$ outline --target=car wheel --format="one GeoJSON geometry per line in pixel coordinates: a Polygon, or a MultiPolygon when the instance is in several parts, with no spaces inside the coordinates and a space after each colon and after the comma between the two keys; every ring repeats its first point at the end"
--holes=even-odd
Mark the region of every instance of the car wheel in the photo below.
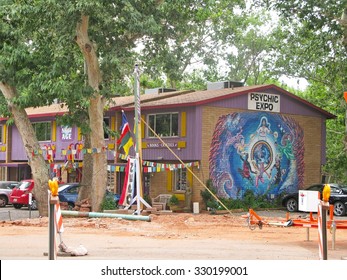
{"type": "Polygon", "coordinates": [[[296,212],[298,209],[298,204],[296,200],[297,199],[291,198],[289,199],[288,199],[286,203],[286,207],[289,212],[296,212]]]}
{"type": "Polygon", "coordinates": [[[7,205],[8,201],[7,197],[2,195],[1,197],[0,195],[0,207],[5,207],[7,205]]]}
{"type": "Polygon", "coordinates": [[[13,207],[16,209],[21,209],[22,208],[22,204],[13,204],[13,207]]]}
{"type": "Polygon", "coordinates": [[[37,210],[38,208],[37,204],[37,200],[35,199],[33,199],[32,202],[31,206],[31,210],[37,210]]]}
{"type": "Polygon", "coordinates": [[[334,203],[334,215],[338,216],[342,216],[345,215],[346,211],[346,207],[345,206],[342,202],[339,201],[334,203]]]}

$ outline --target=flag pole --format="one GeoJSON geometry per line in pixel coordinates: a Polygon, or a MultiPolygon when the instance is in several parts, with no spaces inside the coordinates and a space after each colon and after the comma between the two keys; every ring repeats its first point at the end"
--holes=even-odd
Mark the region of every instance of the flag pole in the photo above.
{"type": "Polygon", "coordinates": [[[135,100],[135,138],[136,147],[135,145],[136,159],[136,193],[137,211],[138,216],[142,209],[142,203],[147,207],[151,207],[142,197],[142,154],[141,131],[141,119],[140,96],[140,81],[139,68],[136,63],[134,72],[135,82],[134,92],[135,100]]]}

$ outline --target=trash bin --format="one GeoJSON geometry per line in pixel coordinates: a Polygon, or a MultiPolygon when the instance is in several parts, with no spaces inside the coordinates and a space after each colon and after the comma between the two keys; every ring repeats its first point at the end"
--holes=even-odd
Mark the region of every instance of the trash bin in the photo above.
{"type": "Polygon", "coordinates": [[[194,202],[193,205],[193,213],[195,214],[199,214],[199,202],[194,202]]]}

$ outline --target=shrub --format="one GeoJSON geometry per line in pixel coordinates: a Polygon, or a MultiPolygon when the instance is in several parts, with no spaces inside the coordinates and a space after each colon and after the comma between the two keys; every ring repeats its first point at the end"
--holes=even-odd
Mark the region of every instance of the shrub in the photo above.
{"type": "Polygon", "coordinates": [[[179,203],[178,197],[176,195],[172,195],[170,199],[168,204],[171,205],[178,205],[179,203]]]}
{"type": "Polygon", "coordinates": [[[103,203],[102,201],[101,209],[104,210],[112,210],[117,209],[117,203],[114,199],[113,195],[106,195],[104,198],[103,203]]]}
{"type": "MultiPolygon", "coordinates": [[[[261,195],[257,195],[251,190],[246,190],[244,194],[242,199],[218,198],[228,209],[241,209],[247,212],[250,208],[254,209],[265,208],[274,208],[281,207],[281,199],[282,195],[277,196],[275,199],[270,199],[267,194],[261,195]]],[[[206,208],[211,208],[212,212],[217,209],[222,209],[221,205],[212,195],[209,191],[205,189],[200,192],[204,203],[206,208]]],[[[206,184],[209,190],[214,194],[216,194],[216,189],[212,185],[211,179],[209,179],[206,184]]]]}

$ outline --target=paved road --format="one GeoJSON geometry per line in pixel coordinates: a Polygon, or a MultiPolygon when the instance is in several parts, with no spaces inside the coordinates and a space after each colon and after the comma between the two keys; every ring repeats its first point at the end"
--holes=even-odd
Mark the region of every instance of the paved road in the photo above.
{"type": "Polygon", "coordinates": [[[30,211],[27,207],[23,207],[20,209],[16,209],[12,206],[9,205],[3,208],[0,208],[0,221],[5,221],[26,219],[29,218],[38,218],[39,216],[39,211],[37,210],[32,210],[30,211]]]}

